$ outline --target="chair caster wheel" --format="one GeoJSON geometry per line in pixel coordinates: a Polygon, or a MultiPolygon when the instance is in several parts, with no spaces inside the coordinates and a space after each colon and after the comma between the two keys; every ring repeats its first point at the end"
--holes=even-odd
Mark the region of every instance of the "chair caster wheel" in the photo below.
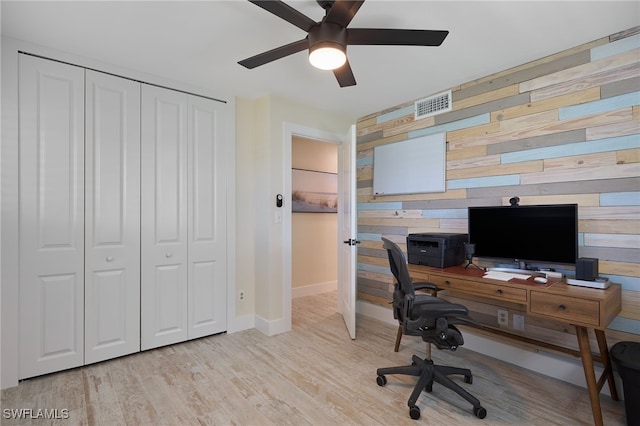
{"type": "Polygon", "coordinates": [[[476,407],[478,408],[474,408],[473,411],[474,415],[480,419],[484,419],[485,418],[487,413],[485,408],[481,407],[476,407]]]}
{"type": "Polygon", "coordinates": [[[381,387],[386,385],[387,381],[386,376],[382,375],[378,375],[376,380],[378,385],[381,386],[381,387]]]}
{"type": "Polygon", "coordinates": [[[464,376],[464,382],[470,384],[474,383],[473,382],[473,379],[471,375],[467,376],[464,376]]]}
{"type": "Polygon", "coordinates": [[[419,407],[415,406],[413,406],[409,408],[409,414],[412,420],[417,420],[420,418],[421,414],[419,407]]]}

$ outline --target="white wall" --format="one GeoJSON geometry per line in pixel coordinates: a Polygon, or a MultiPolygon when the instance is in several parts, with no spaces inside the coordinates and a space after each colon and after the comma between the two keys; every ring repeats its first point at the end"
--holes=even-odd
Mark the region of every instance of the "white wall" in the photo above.
{"type": "Polygon", "coordinates": [[[239,199],[246,193],[254,196],[237,208],[237,224],[238,288],[246,288],[251,300],[248,305],[255,305],[256,327],[270,336],[290,329],[290,306],[286,306],[284,289],[291,249],[290,242],[284,240],[285,229],[292,226],[283,209],[290,209],[288,196],[285,192],[285,174],[290,173],[291,153],[285,142],[285,127],[295,125],[344,136],[356,117],[347,117],[289,101],[272,95],[253,100],[236,99],[237,139],[237,190],[239,199]],[[276,206],[275,199],[277,194],[285,194],[285,205],[280,211],[276,206]],[[254,274],[247,273],[243,268],[250,268],[254,268],[254,274]],[[277,222],[279,214],[281,219],[277,222]]]}
{"type": "Polygon", "coordinates": [[[265,333],[274,334],[286,330],[287,315],[290,323],[290,306],[284,306],[285,264],[291,264],[285,257],[291,253],[290,241],[284,241],[284,227],[290,227],[292,223],[276,223],[275,195],[284,192],[285,162],[290,166],[290,149],[286,152],[284,139],[285,127],[290,123],[343,136],[357,117],[347,117],[272,96],[251,100],[243,99],[174,81],[44,47],[9,38],[2,37],[2,141],[1,150],[2,172],[2,202],[0,300],[1,317],[0,386],[5,388],[17,385],[18,375],[18,300],[17,217],[18,193],[17,170],[18,142],[17,123],[18,51],[24,51],[131,78],[220,99],[225,99],[236,125],[231,131],[237,149],[229,151],[228,167],[233,171],[228,180],[228,228],[237,231],[229,233],[228,333],[253,327],[257,321],[265,333]],[[244,291],[245,301],[239,301],[237,294],[244,291]]]}

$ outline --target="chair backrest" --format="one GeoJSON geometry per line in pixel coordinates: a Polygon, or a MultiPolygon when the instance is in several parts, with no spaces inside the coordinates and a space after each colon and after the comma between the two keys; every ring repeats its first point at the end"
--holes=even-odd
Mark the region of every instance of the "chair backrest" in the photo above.
{"type": "Polygon", "coordinates": [[[403,296],[407,294],[411,295],[415,295],[414,286],[409,274],[405,257],[400,247],[392,241],[386,238],[382,237],[383,244],[383,248],[387,250],[389,260],[390,268],[398,284],[399,289],[403,296]]]}

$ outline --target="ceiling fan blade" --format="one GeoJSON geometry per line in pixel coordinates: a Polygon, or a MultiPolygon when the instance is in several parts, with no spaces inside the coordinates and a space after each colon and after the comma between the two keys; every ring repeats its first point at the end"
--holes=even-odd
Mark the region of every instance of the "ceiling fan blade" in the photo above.
{"type": "Polygon", "coordinates": [[[301,40],[270,50],[238,62],[241,65],[247,68],[252,69],[259,66],[301,51],[308,49],[308,42],[306,38],[301,40]]]}
{"type": "Polygon", "coordinates": [[[445,30],[423,30],[401,29],[375,29],[356,28],[352,29],[347,29],[347,45],[394,45],[437,46],[441,45],[449,32],[445,30]]]}
{"type": "Polygon", "coordinates": [[[278,0],[248,0],[252,3],[273,14],[290,23],[307,32],[316,22],[311,19],[294,8],[283,2],[278,0]]]}
{"type": "Polygon", "coordinates": [[[364,1],[365,0],[358,1],[336,0],[331,7],[325,19],[325,22],[329,22],[337,24],[345,28],[351,21],[364,1]]]}
{"type": "Polygon", "coordinates": [[[339,68],[332,70],[340,86],[341,87],[345,87],[352,86],[356,85],[356,81],[349,63],[347,59],[344,65],[339,68]]]}

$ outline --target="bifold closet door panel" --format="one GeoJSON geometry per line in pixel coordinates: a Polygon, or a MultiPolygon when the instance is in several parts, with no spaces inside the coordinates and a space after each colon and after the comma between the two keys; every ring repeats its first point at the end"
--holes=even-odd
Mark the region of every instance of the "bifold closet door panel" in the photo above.
{"type": "Polygon", "coordinates": [[[142,84],[142,111],[141,207],[142,211],[141,316],[141,346],[143,350],[187,340],[187,279],[188,275],[187,254],[187,117],[187,94],[142,84]]]}
{"type": "Polygon", "coordinates": [[[188,304],[189,326],[188,337],[191,339],[226,331],[226,195],[225,134],[226,118],[222,103],[189,95],[189,186],[189,219],[188,223],[189,235],[189,279],[188,304]]]}
{"type": "Polygon", "coordinates": [[[20,355],[19,378],[26,378],[82,365],[84,358],[84,103],[84,69],[26,55],[20,55],[19,62],[19,190],[20,228],[19,351],[20,355]]]}
{"type": "Polygon", "coordinates": [[[85,214],[85,364],[92,363],[140,351],[140,83],[87,69],[86,74],[86,108],[85,167],[86,171],[85,214]]]}

